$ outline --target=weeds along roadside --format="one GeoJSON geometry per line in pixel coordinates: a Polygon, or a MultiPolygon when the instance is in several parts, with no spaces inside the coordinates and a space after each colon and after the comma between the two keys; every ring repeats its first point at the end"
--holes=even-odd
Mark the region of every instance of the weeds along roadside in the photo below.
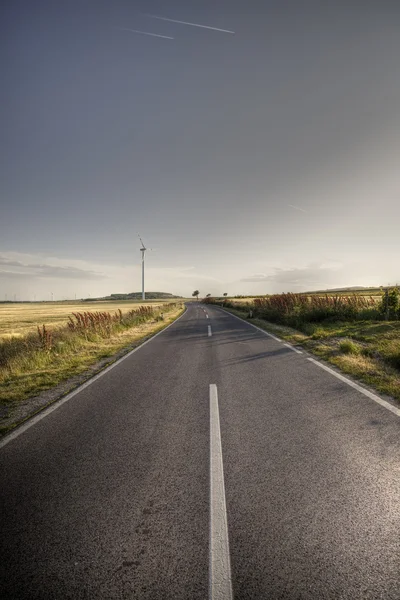
{"type": "Polygon", "coordinates": [[[377,321],[385,319],[400,320],[400,292],[395,288],[387,298],[383,297],[379,302],[373,297],[354,294],[346,296],[342,295],[325,295],[321,296],[291,293],[278,294],[265,297],[256,298],[251,302],[244,303],[236,302],[231,302],[222,298],[206,298],[202,301],[222,305],[227,308],[251,312],[253,317],[260,318],[269,322],[300,329],[310,324],[340,321],[372,320],[377,321]]]}
{"type": "Polygon", "coordinates": [[[56,384],[70,376],[81,372],[97,360],[112,355],[125,346],[161,328],[164,321],[169,321],[183,310],[183,303],[167,303],[159,307],[141,306],[137,309],[124,313],[119,309],[115,313],[105,312],[73,312],[64,326],[52,329],[43,324],[37,327],[37,332],[21,337],[7,339],[0,341],[0,401],[4,403],[24,399],[56,384]]]}

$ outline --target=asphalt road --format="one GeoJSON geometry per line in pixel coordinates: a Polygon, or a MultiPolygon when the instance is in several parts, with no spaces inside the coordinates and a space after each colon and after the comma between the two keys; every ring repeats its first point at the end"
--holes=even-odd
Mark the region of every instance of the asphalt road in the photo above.
{"type": "Polygon", "coordinates": [[[212,563],[231,577],[234,599],[371,599],[400,600],[400,417],[288,347],[218,309],[193,303],[176,323],[0,449],[2,599],[186,599],[228,599],[231,593],[213,584],[212,563]],[[210,453],[210,429],[216,437],[210,453]],[[210,415],[212,385],[215,403],[210,415]],[[215,469],[209,466],[215,451],[215,469]],[[224,540],[224,522],[230,539],[224,540]],[[230,560],[221,557],[225,547],[230,560]]]}

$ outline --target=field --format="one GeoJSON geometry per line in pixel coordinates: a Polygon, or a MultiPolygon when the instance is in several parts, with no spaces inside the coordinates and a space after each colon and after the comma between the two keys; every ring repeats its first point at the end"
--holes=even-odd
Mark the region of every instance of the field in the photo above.
{"type": "Polygon", "coordinates": [[[31,332],[37,332],[37,326],[45,325],[53,328],[58,328],[66,325],[68,318],[73,312],[96,311],[116,312],[119,309],[124,312],[144,306],[150,306],[154,308],[166,303],[170,302],[170,300],[139,301],[131,301],[112,301],[104,302],[100,301],[86,302],[79,301],[75,302],[49,302],[27,303],[6,303],[0,304],[0,340],[15,337],[21,337],[26,335],[31,332]]]}

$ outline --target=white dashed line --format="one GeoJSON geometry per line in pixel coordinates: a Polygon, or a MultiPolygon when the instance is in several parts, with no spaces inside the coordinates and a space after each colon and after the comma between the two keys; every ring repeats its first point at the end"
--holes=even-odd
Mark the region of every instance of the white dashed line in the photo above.
{"type": "Polygon", "coordinates": [[[233,596],[232,589],[228,530],[223,468],[222,449],[219,414],[217,388],[216,384],[210,384],[210,549],[209,600],[232,600],[233,596]]]}
{"type": "Polygon", "coordinates": [[[346,383],[369,398],[373,400],[393,413],[400,418],[400,410],[375,394],[371,392],[354,382],[331,369],[323,364],[312,358],[308,358],[309,361],[330,373],[337,378],[342,381],[346,383]]]}
{"type": "Polygon", "coordinates": [[[211,326],[208,326],[208,337],[211,337],[212,335],[212,333],[211,326]]]}

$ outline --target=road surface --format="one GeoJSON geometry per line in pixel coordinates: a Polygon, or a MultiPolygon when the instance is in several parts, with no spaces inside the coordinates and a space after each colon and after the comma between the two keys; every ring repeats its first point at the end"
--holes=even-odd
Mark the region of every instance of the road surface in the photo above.
{"type": "Polygon", "coordinates": [[[300,353],[217,308],[193,303],[178,321],[9,442],[0,449],[2,576],[1,598],[21,600],[88,599],[232,599],[369,599],[400,600],[400,412],[378,403],[300,353]]]}

